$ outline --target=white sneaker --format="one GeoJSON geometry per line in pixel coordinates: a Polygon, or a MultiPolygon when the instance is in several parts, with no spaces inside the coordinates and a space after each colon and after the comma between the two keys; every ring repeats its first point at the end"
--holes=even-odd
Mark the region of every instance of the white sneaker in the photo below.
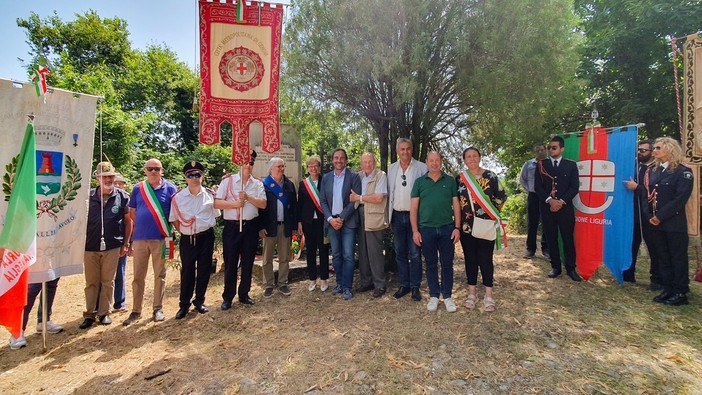
{"type": "MultiPolygon", "coordinates": [[[[50,320],[46,322],[47,326],[47,332],[49,333],[56,334],[61,332],[65,329],[63,327],[59,325],[54,323],[50,320]]],[[[43,332],[42,331],[42,324],[38,322],[36,330],[39,333],[43,332]]]]}
{"type": "Polygon", "coordinates": [[[9,340],[9,345],[10,349],[15,350],[17,350],[23,347],[27,346],[27,342],[23,334],[22,334],[17,338],[15,338],[11,336],[9,340]]]}
{"type": "Polygon", "coordinates": [[[320,283],[320,290],[323,292],[327,290],[328,289],[328,285],[327,280],[321,280],[320,283]]]}
{"type": "Polygon", "coordinates": [[[316,281],[310,280],[308,286],[308,291],[312,292],[313,291],[315,290],[316,286],[316,281]]]}
{"type": "Polygon", "coordinates": [[[430,297],[429,301],[427,305],[427,310],[432,312],[437,310],[439,302],[439,299],[436,297],[430,297]]]}
{"type": "Polygon", "coordinates": [[[452,298],[448,298],[444,299],[444,304],[447,312],[452,313],[456,311],[456,306],[452,298]]]}

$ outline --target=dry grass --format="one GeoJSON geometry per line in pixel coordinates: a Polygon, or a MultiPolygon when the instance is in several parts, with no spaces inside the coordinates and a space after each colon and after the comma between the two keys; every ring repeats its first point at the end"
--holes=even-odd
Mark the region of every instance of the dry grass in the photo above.
{"type": "MultiPolygon", "coordinates": [[[[457,394],[532,393],[555,394],[702,394],[702,321],[699,283],[692,283],[691,306],[673,308],[651,303],[652,293],[646,290],[646,259],[640,263],[640,284],[619,287],[605,269],[588,282],[576,284],[564,276],[555,280],[546,279],[547,261],[520,259],[523,238],[513,238],[509,252],[496,255],[496,313],[482,312],[482,294],[474,311],[462,307],[466,295],[463,262],[457,255],[454,294],[460,309],[454,314],[446,313],[441,304],[438,313],[426,312],[426,288],[423,303],[391,298],[397,281],[391,281],[389,294],[378,300],[362,293],[349,302],[320,291],[308,292],[305,283],[293,284],[293,295],[287,299],[278,293],[270,300],[261,300],[262,288],[255,286],[251,294],[258,302],[252,309],[237,305],[226,313],[219,310],[223,274],[213,276],[208,293],[209,315],[190,314],[182,322],[171,319],[177,310],[178,278],[176,271],[170,271],[165,310],[168,320],[157,324],[145,319],[127,328],[119,324],[127,314],[114,315],[115,324],[84,331],[77,329],[84,308],[82,276],[61,279],[53,319],[67,327],[65,333],[49,336],[49,352],[42,354],[40,335],[29,335],[30,345],[20,351],[0,349],[0,393],[152,393],[233,394],[238,393],[299,394],[457,394]]],[[[28,330],[34,330],[34,313],[28,330]]]]}

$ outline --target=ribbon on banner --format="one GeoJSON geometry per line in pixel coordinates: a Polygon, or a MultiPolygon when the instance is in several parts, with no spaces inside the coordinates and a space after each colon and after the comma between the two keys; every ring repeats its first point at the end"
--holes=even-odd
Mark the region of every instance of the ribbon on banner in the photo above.
{"type": "Polygon", "coordinates": [[[200,142],[209,145],[219,144],[220,140],[220,126],[225,122],[232,124],[232,161],[240,165],[250,162],[249,132],[250,123],[256,121],[262,124],[263,135],[262,148],[265,152],[272,153],[280,150],[280,125],[278,109],[279,94],[278,89],[282,26],[282,5],[253,2],[250,6],[243,1],[234,4],[200,0],[201,101],[200,110],[200,142]]]}
{"type": "Polygon", "coordinates": [[[468,189],[475,202],[485,211],[492,220],[498,221],[499,225],[500,225],[497,230],[498,234],[496,240],[496,248],[500,250],[507,247],[507,238],[506,225],[503,221],[496,207],[492,203],[478,183],[474,176],[468,171],[464,170],[460,175],[462,182],[468,189]]]}

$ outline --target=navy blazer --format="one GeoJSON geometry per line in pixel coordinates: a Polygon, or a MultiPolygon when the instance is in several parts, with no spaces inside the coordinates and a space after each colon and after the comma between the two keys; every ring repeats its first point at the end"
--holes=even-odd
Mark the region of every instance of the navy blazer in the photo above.
{"type": "Polygon", "coordinates": [[[555,181],[556,197],[565,202],[568,206],[572,206],[572,201],[579,192],[579,172],[576,162],[561,157],[560,162],[557,169],[554,169],[551,159],[549,158],[539,161],[536,171],[535,180],[535,191],[538,196],[541,203],[546,204],[546,200],[551,194],[552,186],[555,181]]]}
{"type": "MultiPolygon", "coordinates": [[[[306,188],[303,181],[299,181],[298,194],[297,219],[299,223],[312,224],[314,220],[314,214],[316,213],[318,219],[324,219],[324,213],[318,210],[312,198],[306,188]]],[[[323,177],[320,174],[317,187],[320,194],[322,193],[322,181],[323,177]]],[[[321,195],[320,197],[320,207],[321,205],[321,195]]]]}
{"type": "MultiPolygon", "coordinates": [[[[361,180],[357,173],[351,171],[347,168],[345,168],[344,182],[342,187],[343,209],[339,216],[344,220],[344,226],[351,228],[357,228],[359,225],[359,217],[354,202],[350,202],[349,197],[352,189],[356,193],[360,194],[362,190],[361,180]]],[[[334,169],[324,175],[321,183],[322,187],[320,191],[320,198],[322,207],[324,211],[324,219],[326,220],[332,216],[331,207],[332,209],[334,180],[334,169]]]]}
{"type": "Polygon", "coordinates": [[[661,221],[658,226],[652,228],[667,232],[672,232],[687,233],[687,223],[685,205],[691,194],[693,189],[693,175],[690,169],[684,165],[680,164],[672,171],[668,169],[664,171],[662,167],[657,167],[651,168],[648,179],[649,183],[648,188],[650,192],[656,191],[656,212],[653,214],[651,204],[642,204],[643,208],[642,213],[642,220],[647,222],[654,214],[661,221]]]}
{"type": "MultiPolygon", "coordinates": [[[[297,231],[297,195],[294,184],[284,175],[282,188],[287,197],[288,204],[284,209],[284,237],[291,237],[293,231],[297,231]]],[[[267,233],[267,237],[273,237],[277,235],[277,197],[268,187],[264,185],[267,203],[265,208],[259,209],[260,225],[260,229],[265,229],[267,233]]]]}

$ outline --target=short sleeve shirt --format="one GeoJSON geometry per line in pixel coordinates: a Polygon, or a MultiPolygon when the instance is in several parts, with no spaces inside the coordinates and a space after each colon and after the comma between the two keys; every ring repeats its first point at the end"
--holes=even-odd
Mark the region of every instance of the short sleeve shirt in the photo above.
{"type": "MultiPolygon", "coordinates": [[[[163,239],[164,237],[159,230],[156,220],[149,209],[145,201],[141,195],[141,189],[139,182],[133,188],[130,198],[129,207],[136,210],[135,215],[134,228],[132,240],[148,240],[163,239]]],[[[172,196],[177,192],[177,188],[171,183],[164,179],[162,184],[153,190],[164,213],[166,223],[170,215],[171,201],[172,196]]]]}
{"type": "MultiPolygon", "coordinates": [[[[223,179],[218,188],[215,198],[228,201],[233,201],[238,199],[239,193],[242,189],[241,180],[239,174],[234,174],[223,179]]],[[[259,180],[250,176],[243,189],[247,194],[255,197],[265,199],[266,197],[263,183],[259,180]]],[[[243,220],[251,220],[259,215],[259,209],[248,201],[244,204],[243,211],[243,220]]],[[[226,220],[239,220],[239,209],[223,209],[223,218],[226,220]]]]}
{"type": "Polygon", "coordinates": [[[426,227],[440,227],[454,224],[453,213],[453,197],[457,197],[457,189],[455,179],[442,172],[440,177],[436,182],[431,178],[428,172],[425,175],[417,179],[413,186],[411,194],[412,198],[419,198],[418,225],[426,227]]]}

